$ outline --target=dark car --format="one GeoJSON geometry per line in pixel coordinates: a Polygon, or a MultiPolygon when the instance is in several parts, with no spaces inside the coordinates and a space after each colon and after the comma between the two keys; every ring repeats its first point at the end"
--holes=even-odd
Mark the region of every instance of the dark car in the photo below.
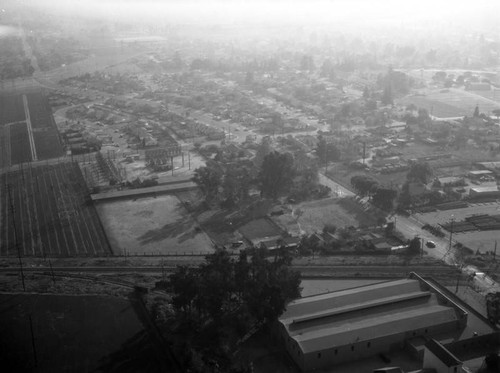
{"type": "Polygon", "coordinates": [[[427,247],[430,248],[435,248],[436,246],[436,244],[432,241],[427,241],[426,244],[427,247]]]}

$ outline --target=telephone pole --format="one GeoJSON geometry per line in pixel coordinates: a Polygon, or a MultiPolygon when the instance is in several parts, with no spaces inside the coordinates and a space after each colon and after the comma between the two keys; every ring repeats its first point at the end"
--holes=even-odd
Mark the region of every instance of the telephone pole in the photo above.
{"type": "Polygon", "coordinates": [[[20,271],[22,281],[23,291],[26,291],[24,275],[23,266],[21,255],[21,253],[18,242],[17,231],[14,212],[14,206],[12,200],[11,191],[11,187],[8,183],[7,187],[12,217],[14,231],[14,235],[15,245],[17,249],[20,271]]]}

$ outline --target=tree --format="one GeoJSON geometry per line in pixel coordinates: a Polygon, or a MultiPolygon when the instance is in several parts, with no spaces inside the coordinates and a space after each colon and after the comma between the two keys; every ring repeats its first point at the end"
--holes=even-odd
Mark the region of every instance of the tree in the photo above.
{"type": "Polygon", "coordinates": [[[478,105],[477,104],[474,110],[473,117],[477,118],[477,116],[478,118],[480,114],[478,105]]]}
{"type": "Polygon", "coordinates": [[[351,184],[356,190],[360,196],[365,196],[369,195],[374,192],[375,192],[378,187],[378,182],[370,177],[363,175],[356,175],[351,178],[351,184]]]}
{"type": "Polygon", "coordinates": [[[398,208],[401,209],[405,209],[410,207],[412,203],[412,199],[409,190],[409,183],[407,180],[403,185],[399,196],[398,203],[398,208]]]}
{"type": "Polygon", "coordinates": [[[265,156],[259,175],[259,180],[261,184],[261,195],[275,199],[290,189],[294,175],[294,170],[293,157],[288,153],[279,153],[275,151],[265,156]]]}
{"type": "Polygon", "coordinates": [[[335,75],[334,66],[331,60],[332,59],[325,59],[321,67],[320,72],[320,76],[323,77],[327,78],[331,80],[335,78],[335,75]]]}
{"type": "Polygon", "coordinates": [[[392,189],[382,188],[378,188],[373,195],[372,200],[373,204],[379,207],[384,210],[389,211],[393,210],[393,205],[394,201],[397,196],[397,191],[392,189]]]}
{"type": "Polygon", "coordinates": [[[210,204],[212,202],[218,198],[219,194],[219,188],[221,187],[222,179],[222,172],[214,167],[204,166],[206,167],[201,167],[194,170],[194,175],[192,179],[198,186],[205,198],[206,202],[210,204]]]}
{"type": "Polygon", "coordinates": [[[198,289],[198,281],[196,273],[186,266],[179,266],[175,272],[170,277],[170,283],[173,293],[175,294],[172,298],[172,304],[176,310],[183,312],[186,315],[190,315],[193,309],[194,302],[198,289]]]}
{"type": "Polygon", "coordinates": [[[419,237],[414,237],[413,239],[409,240],[408,245],[408,254],[412,255],[416,255],[420,254],[421,246],[421,241],[419,237]]]}
{"type": "Polygon", "coordinates": [[[312,56],[310,55],[303,55],[301,59],[300,68],[301,70],[305,70],[310,71],[314,70],[315,66],[314,65],[314,60],[312,56]]]}
{"type": "Polygon", "coordinates": [[[322,163],[325,163],[331,161],[337,161],[340,159],[341,155],[340,149],[336,145],[332,143],[328,143],[323,136],[319,135],[318,137],[318,141],[316,149],[316,154],[322,163]]]}
{"type": "Polygon", "coordinates": [[[271,145],[271,141],[269,137],[263,137],[259,146],[256,153],[254,160],[255,165],[259,168],[261,167],[265,157],[269,154],[271,153],[272,149],[271,145]]]}
{"type": "Polygon", "coordinates": [[[418,162],[412,164],[408,173],[407,174],[407,180],[411,182],[420,182],[424,184],[427,184],[431,178],[433,174],[432,170],[430,166],[427,162],[418,162]]]}
{"type": "Polygon", "coordinates": [[[387,84],[384,88],[382,96],[381,101],[383,105],[392,105],[393,103],[393,95],[392,88],[390,84],[387,84]]]}
{"type": "Polygon", "coordinates": [[[368,89],[369,88],[365,86],[363,92],[363,98],[365,101],[369,99],[370,97],[370,93],[368,89]]]}
{"type": "Polygon", "coordinates": [[[251,180],[249,168],[239,163],[228,165],[222,181],[222,195],[227,206],[232,206],[248,197],[251,180]]]}

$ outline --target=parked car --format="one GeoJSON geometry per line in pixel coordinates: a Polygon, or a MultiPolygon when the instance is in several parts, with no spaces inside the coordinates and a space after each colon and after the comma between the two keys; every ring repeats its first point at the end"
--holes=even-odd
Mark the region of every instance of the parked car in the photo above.
{"type": "Polygon", "coordinates": [[[435,248],[436,246],[436,244],[432,241],[427,241],[426,244],[427,247],[430,248],[435,248]]]}

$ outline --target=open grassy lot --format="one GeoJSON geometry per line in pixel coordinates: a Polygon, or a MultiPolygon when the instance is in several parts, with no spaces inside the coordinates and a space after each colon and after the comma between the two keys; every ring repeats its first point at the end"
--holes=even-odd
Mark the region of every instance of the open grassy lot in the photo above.
{"type": "Polygon", "coordinates": [[[418,107],[427,109],[433,116],[444,118],[448,117],[471,116],[477,104],[481,112],[488,114],[495,109],[500,108],[500,103],[495,100],[485,97],[489,95],[483,92],[467,91],[460,89],[451,88],[443,90],[429,90],[423,95],[413,95],[407,96],[398,101],[398,103],[406,105],[413,103],[418,107]]]}
{"type": "Polygon", "coordinates": [[[97,205],[97,209],[113,250],[114,254],[143,254],[147,255],[160,254],[175,254],[208,253],[213,251],[213,246],[209,238],[201,229],[176,196],[170,195],[155,197],[140,198],[133,200],[121,200],[101,203],[97,205]]]}
{"type": "Polygon", "coordinates": [[[293,235],[310,234],[321,231],[325,225],[333,225],[339,228],[351,226],[364,226],[364,227],[377,225],[377,218],[376,214],[366,212],[357,204],[353,202],[348,198],[344,199],[330,198],[314,201],[304,202],[293,207],[293,212],[272,218],[293,235]]]}
{"type": "Polygon", "coordinates": [[[264,218],[260,218],[262,219],[253,220],[248,223],[240,228],[239,230],[247,239],[252,240],[265,237],[271,237],[279,235],[282,233],[281,230],[268,220],[264,218]]]}
{"type": "Polygon", "coordinates": [[[123,299],[111,297],[88,296],[32,295],[17,294],[19,295],[0,295],[0,345],[2,369],[8,372],[160,372],[162,364],[156,355],[153,343],[135,312],[133,303],[123,299]],[[37,363],[36,367],[30,329],[31,317],[37,363]]]}

